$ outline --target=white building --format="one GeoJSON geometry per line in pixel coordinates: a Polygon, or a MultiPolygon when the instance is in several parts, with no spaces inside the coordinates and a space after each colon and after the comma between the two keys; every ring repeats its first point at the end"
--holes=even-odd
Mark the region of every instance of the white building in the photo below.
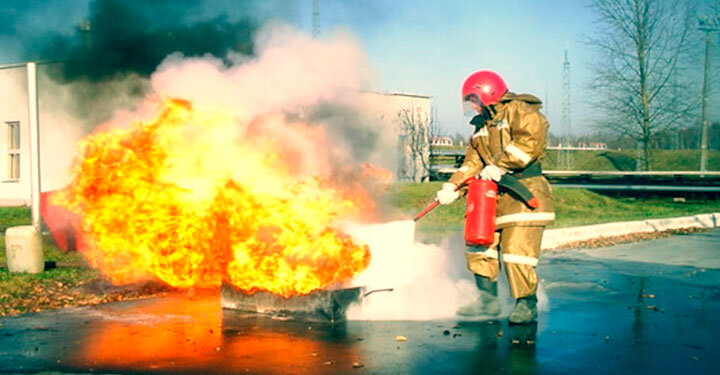
{"type": "Polygon", "coordinates": [[[29,118],[27,88],[27,75],[25,67],[8,67],[0,71],[0,86],[4,92],[0,105],[0,153],[0,205],[30,205],[30,183],[29,130],[29,118]]]}
{"type": "Polygon", "coordinates": [[[429,165],[430,127],[432,111],[431,96],[403,93],[392,93],[364,92],[362,96],[365,104],[372,112],[376,120],[391,128],[398,142],[399,155],[397,163],[396,180],[417,182],[426,181],[429,177],[429,165]]]}
{"type": "MultiPolygon", "coordinates": [[[[2,93],[0,104],[0,165],[0,206],[18,205],[31,205],[31,167],[27,67],[23,64],[0,66],[0,89],[2,93]]],[[[66,184],[76,141],[80,135],[81,130],[75,125],[76,121],[68,116],[65,111],[54,111],[55,107],[67,93],[56,89],[60,86],[47,79],[47,65],[37,65],[39,119],[41,190],[45,191],[58,188],[66,184]]]]}
{"type": "Polygon", "coordinates": [[[448,137],[433,137],[431,141],[431,146],[453,146],[453,143],[454,144],[452,139],[448,137]]]}

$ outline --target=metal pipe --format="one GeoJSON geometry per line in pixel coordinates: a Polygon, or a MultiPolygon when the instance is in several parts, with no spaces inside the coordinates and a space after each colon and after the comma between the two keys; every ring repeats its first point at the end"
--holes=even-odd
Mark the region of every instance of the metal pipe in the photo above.
{"type": "Polygon", "coordinates": [[[30,181],[31,179],[32,224],[39,232],[40,228],[40,161],[39,138],[39,118],[37,87],[37,70],[36,63],[32,62],[27,62],[28,99],[29,130],[30,140],[30,150],[29,154],[31,165],[30,181]]]}
{"type": "MultiPolygon", "coordinates": [[[[16,63],[6,64],[0,65],[0,70],[11,69],[26,67],[27,67],[28,62],[23,62],[21,63],[16,63]]],[[[36,66],[63,63],[63,61],[59,60],[44,60],[42,61],[36,61],[34,62],[36,66]]]]}
{"type": "Polygon", "coordinates": [[[708,96],[709,86],[710,64],[710,53],[711,35],[712,29],[706,30],[705,31],[706,36],[704,73],[702,93],[701,133],[701,142],[700,146],[701,150],[700,167],[700,171],[707,171],[707,165],[708,131],[708,96]]]}
{"type": "Polygon", "coordinates": [[[613,190],[636,191],[678,192],[697,192],[716,193],[720,192],[720,186],[693,186],[671,185],[643,185],[617,184],[580,184],[552,183],[553,188],[577,189],[596,190],[613,190]]]}
{"type": "Polygon", "coordinates": [[[8,64],[0,65],[0,70],[9,69],[11,69],[25,67],[27,66],[27,63],[16,63],[14,64],[8,64]]]}

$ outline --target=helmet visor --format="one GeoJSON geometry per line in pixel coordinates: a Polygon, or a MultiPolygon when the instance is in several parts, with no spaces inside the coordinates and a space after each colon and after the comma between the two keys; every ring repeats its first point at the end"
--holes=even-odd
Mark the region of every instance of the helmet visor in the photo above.
{"type": "Polygon", "coordinates": [[[482,107],[482,103],[478,97],[474,94],[470,94],[465,97],[462,102],[463,112],[465,116],[472,116],[476,115],[481,112],[482,107]]]}

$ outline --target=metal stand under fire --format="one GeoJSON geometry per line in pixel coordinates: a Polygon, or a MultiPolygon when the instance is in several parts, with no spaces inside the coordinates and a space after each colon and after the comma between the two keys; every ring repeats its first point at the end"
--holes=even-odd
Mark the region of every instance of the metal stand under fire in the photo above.
{"type": "Polygon", "coordinates": [[[345,314],[348,307],[353,303],[360,303],[362,298],[378,290],[365,293],[365,287],[356,287],[340,289],[328,289],[315,291],[305,295],[300,295],[287,298],[267,292],[258,292],[252,295],[248,295],[229,284],[224,283],[221,287],[221,307],[228,309],[270,315],[277,317],[283,317],[314,321],[327,321],[334,323],[345,320],[345,314]]]}

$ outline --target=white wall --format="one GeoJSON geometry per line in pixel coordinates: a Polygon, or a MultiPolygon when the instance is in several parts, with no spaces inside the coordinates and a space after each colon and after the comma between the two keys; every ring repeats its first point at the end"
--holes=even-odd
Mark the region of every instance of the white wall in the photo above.
{"type": "MultiPolygon", "coordinates": [[[[416,110],[429,120],[431,116],[432,105],[430,97],[420,95],[397,93],[383,93],[367,92],[363,94],[363,100],[366,105],[376,116],[377,120],[385,123],[386,125],[394,130],[399,142],[398,147],[399,154],[397,168],[394,172],[397,180],[404,181],[414,180],[418,182],[422,175],[428,173],[423,168],[421,161],[417,160],[413,163],[409,146],[401,144],[400,121],[398,117],[402,110],[416,110]],[[414,174],[415,178],[411,178],[414,174]]],[[[425,153],[429,154],[429,140],[426,148],[425,153]]]]}
{"type": "MultiPolygon", "coordinates": [[[[27,205],[31,204],[29,118],[27,92],[27,71],[25,67],[0,69],[0,206],[27,205]],[[19,121],[21,130],[20,177],[17,181],[8,181],[8,152],[9,142],[6,122],[19,121]]],[[[84,132],[80,121],[72,116],[68,108],[72,99],[69,88],[56,83],[47,76],[48,66],[40,65],[38,69],[38,85],[41,186],[41,191],[46,191],[61,188],[69,182],[69,172],[76,149],[76,142],[84,132]]]]}
{"type": "Polygon", "coordinates": [[[30,174],[28,112],[27,91],[27,75],[25,67],[0,70],[0,183],[0,205],[30,205],[30,174]],[[8,148],[9,150],[8,128],[6,122],[18,121],[20,125],[20,179],[15,181],[10,181],[8,168],[9,164],[8,148]]]}

